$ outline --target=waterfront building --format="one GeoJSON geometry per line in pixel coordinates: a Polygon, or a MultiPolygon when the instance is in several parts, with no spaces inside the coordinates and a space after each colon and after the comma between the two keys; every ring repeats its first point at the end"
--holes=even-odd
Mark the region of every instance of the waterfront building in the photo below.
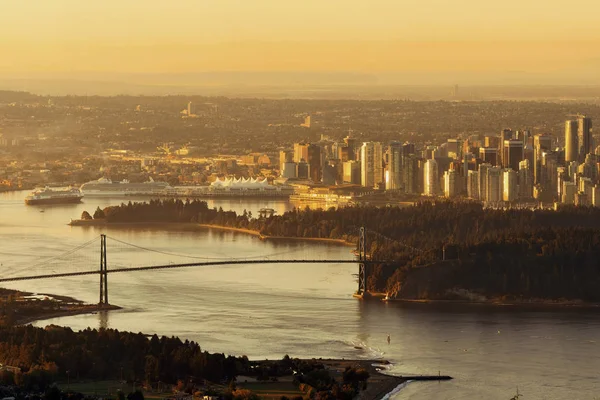
{"type": "Polygon", "coordinates": [[[308,150],[309,144],[305,143],[295,143],[294,146],[294,156],[293,161],[297,163],[299,163],[302,161],[308,162],[308,150]]]}
{"type": "Polygon", "coordinates": [[[293,162],[294,160],[294,152],[289,150],[281,150],[279,153],[279,163],[280,173],[282,173],[284,169],[284,164],[286,163],[293,162]]]}
{"type": "Polygon", "coordinates": [[[305,162],[307,161],[301,161],[297,163],[297,178],[302,179],[308,179],[309,177],[309,167],[308,163],[305,162]]]}
{"type": "Polygon", "coordinates": [[[307,150],[307,161],[309,165],[309,178],[315,183],[320,183],[322,180],[322,161],[321,146],[314,144],[309,144],[307,150]]]}
{"type": "Polygon", "coordinates": [[[343,163],[343,182],[346,183],[357,184],[361,185],[361,165],[360,161],[347,161],[343,163]]]}
{"type": "Polygon", "coordinates": [[[285,162],[283,165],[281,176],[285,178],[297,178],[298,176],[298,164],[294,162],[285,162]]]}
{"type": "Polygon", "coordinates": [[[361,148],[361,185],[367,187],[377,187],[383,183],[383,169],[382,165],[383,161],[382,148],[381,143],[377,142],[364,142],[361,148]]]}

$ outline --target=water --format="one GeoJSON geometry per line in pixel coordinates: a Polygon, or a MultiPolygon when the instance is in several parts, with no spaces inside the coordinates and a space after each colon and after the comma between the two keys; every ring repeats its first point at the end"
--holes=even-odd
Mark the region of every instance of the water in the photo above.
{"type": "MultiPolygon", "coordinates": [[[[412,383],[395,395],[394,399],[509,399],[515,394],[517,385],[524,399],[594,399],[600,396],[597,372],[600,368],[599,346],[600,316],[595,310],[557,309],[530,309],[468,305],[444,305],[364,303],[353,299],[356,267],[350,264],[330,265],[280,264],[197,268],[109,275],[110,301],[125,309],[104,314],[67,317],[38,322],[37,327],[53,323],[80,329],[91,326],[179,336],[197,341],[207,350],[259,358],[279,358],[286,354],[299,357],[384,358],[393,362],[392,374],[446,374],[454,376],[456,380],[440,383],[412,383]],[[390,333],[391,345],[385,341],[390,333]]],[[[23,204],[24,192],[0,194],[0,275],[10,274],[44,256],[55,255],[93,238],[104,230],[97,228],[68,227],[69,218],[77,218],[82,211],[117,203],[124,199],[86,199],[83,205],[28,207],[23,204]]],[[[149,228],[111,229],[105,231],[109,236],[147,247],[212,257],[271,255],[275,257],[325,257],[336,259],[351,257],[348,247],[310,242],[263,242],[251,236],[223,231],[149,228]]],[[[25,290],[69,295],[90,302],[98,301],[98,276],[14,283],[6,286],[25,290]]],[[[255,213],[262,207],[272,207],[280,213],[292,207],[285,201],[225,201],[213,200],[211,205],[242,212],[244,208],[255,213]]],[[[109,267],[115,263],[131,264],[161,261],[162,255],[112,251],[109,243],[109,267]]],[[[98,253],[91,253],[89,262],[98,263],[98,253]]]]}

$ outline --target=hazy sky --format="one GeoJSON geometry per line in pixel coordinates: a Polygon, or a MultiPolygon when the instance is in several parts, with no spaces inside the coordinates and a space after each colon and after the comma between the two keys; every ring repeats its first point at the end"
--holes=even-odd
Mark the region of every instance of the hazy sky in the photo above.
{"type": "Polygon", "coordinates": [[[0,15],[0,52],[0,72],[59,72],[82,71],[117,72],[180,72],[226,70],[287,70],[380,72],[385,71],[478,71],[495,72],[518,71],[553,73],[591,73],[600,67],[600,3],[596,0],[508,0],[496,1],[474,0],[99,0],[3,0],[0,15]]]}

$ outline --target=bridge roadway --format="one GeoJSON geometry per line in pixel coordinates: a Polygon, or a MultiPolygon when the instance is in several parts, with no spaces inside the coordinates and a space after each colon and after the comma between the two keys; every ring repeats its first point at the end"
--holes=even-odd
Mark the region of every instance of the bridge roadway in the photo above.
{"type": "MultiPolygon", "coordinates": [[[[178,264],[172,264],[152,266],[136,267],[107,269],[106,273],[131,272],[192,267],[205,266],[233,265],[242,264],[298,264],[302,263],[321,264],[336,264],[340,263],[353,264],[377,264],[386,263],[386,261],[366,260],[361,261],[356,259],[329,260],[315,259],[294,259],[284,260],[280,259],[274,260],[263,259],[259,260],[242,260],[214,261],[178,264]]],[[[101,270],[94,270],[92,271],[58,273],[18,277],[0,278],[0,283],[4,282],[8,282],[32,280],[78,276],[101,274],[101,270]]]]}

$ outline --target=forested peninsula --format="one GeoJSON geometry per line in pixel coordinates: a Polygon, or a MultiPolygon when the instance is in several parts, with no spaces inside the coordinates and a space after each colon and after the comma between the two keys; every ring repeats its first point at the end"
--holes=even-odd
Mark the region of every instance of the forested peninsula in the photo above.
{"type": "Polygon", "coordinates": [[[357,242],[358,228],[364,226],[368,231],[368,252],[373,259],[394,261],[386,264],[371,266],[369,290],[388,293],[393,298],[421,300],[518,301],[563,301],[600,302],[600,209],[584,207],[563,207],[557,210],[492,210],[475,203],[439,202],[422,202],[410,207],[352,207],[324,210],[299,209],[266,218],[254,218],[249,212],[239,215],[232,211],[209,208],[206,202],[168,199],[118,205],[96,210],[93,216],[83,214],[82,219],[99,219],[107,223],[176,222],[197,223],[252,230],[266,236],[284,237],[327,238],[357,242]]]}

